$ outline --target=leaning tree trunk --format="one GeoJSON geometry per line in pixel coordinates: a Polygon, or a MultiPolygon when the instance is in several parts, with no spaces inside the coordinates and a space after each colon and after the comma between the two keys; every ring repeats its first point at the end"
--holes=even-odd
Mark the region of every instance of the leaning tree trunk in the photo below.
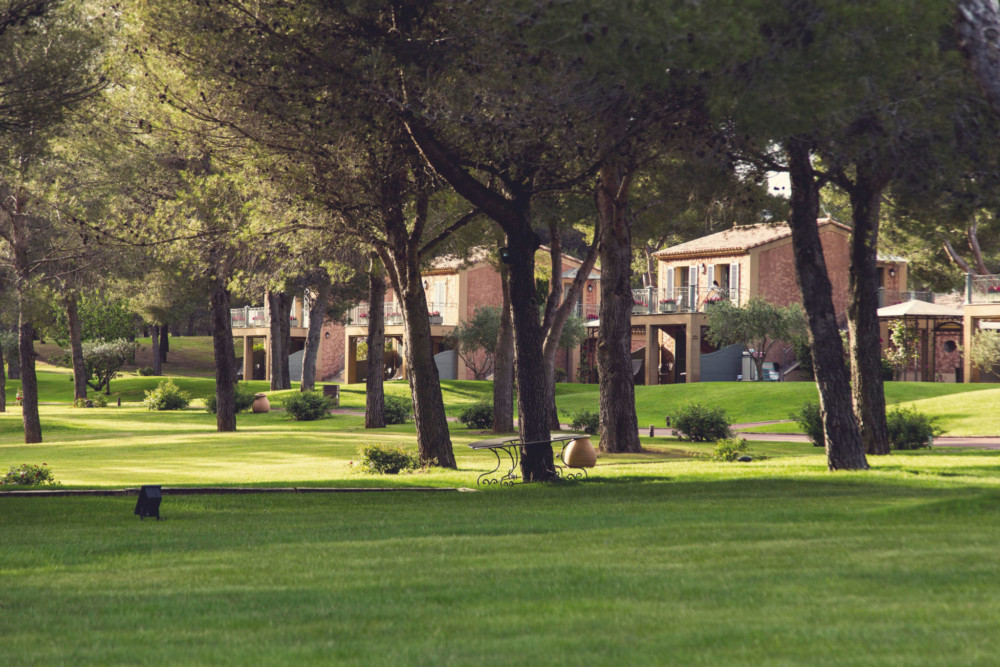
{"type": "MultiPolygon", "coordinates": [[[[522,234],[507,234],[507,242],[510,253],[509,285],[514,329],[515,369],[517,384],[518,428],[522,442],[548,441],[550,437],[547,405],[545,399],[545,382],[542,349],[542,333],[539,317],[534,268],[535,252],[540,245],[537,236],[530,228],[527,207],[523,211],[522,234]]],[[[548,445],[534,445],[521,448],[521,470],[524,482],[550,481],[556,478],[552,448],[548,445]]]]}
{"type": "Polygon", "coordinates": [[[880,351],[881,347],[879,328],[877,293],[878,283],[877,248],[881,197],[886,179],[873,174],[869,165],[859,164],[851,199],[854,226],[851,239],[848,320],[850,335],[851,373],[854,408],[866,454],[886,455],[890,453],[880,351]]]}
{"type": "Polygon", "coordinates": [[[499,331],[494,363],[493,400],[494,406],[493,433],[509,433],[514,430],[513,421],[514,340],[507,265],[500,264],[500,276],[503,299],[499,331]]]}
{"type": "Polygon", "coordinates": [[[280,340],[280,353],[278,357],[281,368],[282,389],[291,389],[290,367],[289,358],[291,351],[290,318],[292,308],[294,301],[292,296],[284,292],[280,293],[281,316],[279,320],[280,340]]]}
{"type": "Polygon", "coordinates": [[[315,389],[316,368],[327,304],[331,290],[331,285],[324,271],[323,276],[316,287],[317,291],[309,310],[309,325],[303,354],[302,373],[300,389],[304,391],[315,389]]]}
{"type": "MultiPolygon", "coordinates": [[[[405,360],[412,399],[421,459],[426,460],[436,459],[438,466],[453,468],[457,467],[445,414],[438,370],[432,352],[431,336],[426,297],[418,274],[415,280],[409,281],[402,294],[402,304],[404,312],[405,360]]],[[[380,354],[381,350],[374,351],[369,347],[369,357],[380,354]]],[[[369,378],[373,373],[369,367],[369,378]]]]}
{"type": "Polygon", "coordinates": [[[160,346],[160,333],[161,329],[159,324],[153,323],[150,328],[152,352],[153,372],[153,376],[160,376],[162,373],[162,368],[160,346]]]}
{"type": "Polygon", "coordinates": [[[803,140],[793,139],[786,142],[791,184],[791,226],[796,272],[809,325],[814,371],[819,391],[829,470],[851,470],[868,469],[864,448],[852,408],[851,391],[832,298],[832,289],[827,271],[817,224],[819,208],[819,193],[810,159],[810,148],[803,140]]]}
{"type": "Polygon", "coordinates": [[[365,428],[384,428],[386,424],[384,410],[384,316],[385,310],[384,305],[386,288],[384,274],[378,260],[373,260],[371,269],[368,274],[369,284],[369,312],[368,331],[366,340],[367,351],[366,403],[365,428]]]}
{"type": "Polygon", "coordinates": [[[20,365],[20,359],[18,354],[16,354],[7,358],[8,370],[8,379],[13,380],[21,380],[20,365]]]}
{"type": "Polygon", "coordinates": [[[64,297],[64,305],[68,324],[74,383],[74,399],[87,399],[87,382],[81,338],[81,326],[78,313],[78,306],[76,294],[69,290],[64,297]]]}
{"type": "Polygon", "coordinates": [[[217,430],[221,432],[236,431],[236,420],[234,390],[236,373],[235,354],[231,325],[229,294],[222,279],[217,277],[212,279],[210,287],[210,309],[212,328],[213,347],[216,370],[216,404],[217,430]]]}
{"type": "MultiPolygon", "coordinates": [[[[631,285],[631,226],[625,213],[630,176],[628,168],[612,160],[600,170],[596,199],[600,221],[601,301],[599,309],[600,324],[597,347],[597,357],[600,391],[599,405],[601,430],[600,449],[606,452],[640,452],[632,368],[630,351],[632,298],[631,285]]],[[[655,341],[647,341],[648,346],[655,341]]]]}

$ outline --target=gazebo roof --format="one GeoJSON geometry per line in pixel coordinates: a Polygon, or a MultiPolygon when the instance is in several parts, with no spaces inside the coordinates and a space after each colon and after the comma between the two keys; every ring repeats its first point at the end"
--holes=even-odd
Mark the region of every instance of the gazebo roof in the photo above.
{"type": "Polygon", "coordinates": [[[912,300],[878,309],[878,317],[919,317],[942,318],[960,318],[964,315],[962,310],[939,304],[916,300],[912,300]]]}

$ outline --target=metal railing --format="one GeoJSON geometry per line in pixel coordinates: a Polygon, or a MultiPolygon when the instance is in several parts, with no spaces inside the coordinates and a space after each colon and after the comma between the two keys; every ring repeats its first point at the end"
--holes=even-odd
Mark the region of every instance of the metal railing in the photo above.
{"type": "Polygon", "coordinates": [[[877,294],[878,304],[878,308],[894,305],[912,300],[917,300],[932,303],[934,302],[934,293],[931,291],[908,291],[888,290],[884,288],[878,288],[877,294]]]}
{"type": "MultiPolygon", "coordinates": [[[[231,309],[231,328],[252,328],[269,327],[269,322],[265,316],[264,307],[244,307],[246,308],[231,309]]],[[[295,323],[291,326],[297,326],[295,323]]]]}
{"type": "MultiPolygon", "coordinates": [[[[458,304],[450,303],[428,302],[428,312],[432,324],[458,325],[458,304]]],[[[403,308],[397,301],[383,303],[384,322],[385,326],[397,326],[403,324],[403,308]]],[[[370,309],[367,302],[361,302],[349,311],[348,316],[350,325],[368,326],[370,309]]]]}
{"type": "Polygon", "coordinates": [[[966,279],[966,302],[971,304],[982,303],[1000,303],[1000,275],[995,274],[989,275],[974,276],[969,274],[966,279]]]}
{"type": "Polygon", "coordinates": [[[633,290],[633,315],[703,312],[714,303],[727,300],[738,306],[746,304],[747,296],[744,290],[709,287],[700,287],[689,286],[670,289],[648,288],[633,290]]]}

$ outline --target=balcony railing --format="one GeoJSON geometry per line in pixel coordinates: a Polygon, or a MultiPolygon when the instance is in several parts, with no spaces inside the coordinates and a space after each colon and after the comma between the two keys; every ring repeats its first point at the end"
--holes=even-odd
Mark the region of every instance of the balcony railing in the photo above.
{"type": "MultiPolygon", "coordinates": [[[[453,303],[429,302],[427,307],[433,324],[458,325],[458,305],[453,303]]],[[[401,304],[394,302],[387,302],[383,304],[384,320],[385,326],[397,326],[403,324],[403,310],[401,304]]],[[[348,316],[350,325],[368,326],[370,307],[366,302],[361,302],[349,311],[348,316]]]]}
{"type": "MultiPolygon", "coordinates": [[[[246,308],[231,309],[231,324],[232,328],[251,328],[268,327],[269,323],[265,316],[264,307],[244,307],[246,308]]],[[[291,326],[297,326],[295,323],[291,326]]]]}
{"type": "Polygon", "coordinates": [[[745,291],[733,289],[688,286],[661,290],[650,288],[633,290],[633,315],[642,315],[664,313],[679,313],[704,312],[706,307],[717,302],[727,300],[738,306],[746,303],[747,297],[745,291]]]}
{"type": "Polygon", "coordinates": [[[917,300],[932,303],[934,302],[934,293],[931,291],[905,291],[889,290],[882,288],[877,288],[878,308],[894,305],[912,300],[917,300]]]}
{"type": "Polygon", "coordinates": [[[968,275],[966,283],[966,297],[967,303],[973,304],[982,303],[1000,303],[1000,275],[988,275],[976,276],[968,275]]]}

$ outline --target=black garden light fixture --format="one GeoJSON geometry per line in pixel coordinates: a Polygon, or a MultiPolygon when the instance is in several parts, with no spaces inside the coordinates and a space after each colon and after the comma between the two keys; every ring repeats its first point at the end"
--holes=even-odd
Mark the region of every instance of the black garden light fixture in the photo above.
{"type": "Polygon", "coordinates": [[[161,486],[157,485],[145,485],[140,488],[138,499],[135,508],[134,512],[142,521],[146,517],[156,517],[158,522],[160,519],[159,509],[162,497],[161,486]]]}
{"type": "Polygon", "coordinates": [[[510,251],[508,247],[500,247],[499,252],[500,260],[505,264],[509,265],[513,263],[513,258],[510,251]]]}

